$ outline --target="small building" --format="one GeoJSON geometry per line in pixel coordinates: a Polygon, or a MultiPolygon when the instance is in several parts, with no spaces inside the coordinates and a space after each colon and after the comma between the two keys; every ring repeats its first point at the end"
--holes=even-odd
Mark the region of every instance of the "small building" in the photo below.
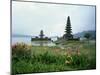
{"type": "Polygon", "coordinates": [[[36,36],[34,39],[32,36],[31,41],[33,46],[54,46],[54,44],[51,39],[52,38],[45,37],[44,32],[43,34],[43,30],[41,30],[39,36],[36,36]]]}

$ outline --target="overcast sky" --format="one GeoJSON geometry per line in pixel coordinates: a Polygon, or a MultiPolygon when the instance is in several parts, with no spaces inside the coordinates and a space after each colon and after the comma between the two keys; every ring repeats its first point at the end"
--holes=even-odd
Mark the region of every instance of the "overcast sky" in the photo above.
{"type": "Polygon", "coordinates": [[[21,2],[14,2],[13,0],[12,5],[12,33],[14,34],[18,34],[35,35],[39,35],[41,29],[42,30],[43,30],[45,35],[48,36],[62,36],[64,33],[67,20],[67,17],[70,16],[71,24],[72,28],[72,32],[75,33],[84,31],[89,30],[95,30],[95,6],[86,6],[70,5],[64,5],[54,4],[38,3],[21,2]]]}

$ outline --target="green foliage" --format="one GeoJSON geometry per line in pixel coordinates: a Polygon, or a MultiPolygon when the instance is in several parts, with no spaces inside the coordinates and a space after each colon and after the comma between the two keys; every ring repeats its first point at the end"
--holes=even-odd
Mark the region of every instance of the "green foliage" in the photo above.
{"type": "Polygon", "coordinates": [[[79,55],[81,56],[77,55],[74,55],[72,56],[73,60],[72,65],[73,67],[77,67],[82,68],[87,67],[88,63],[88,58],[84,55],[79,55]]]}
{"type": "Polygon", "coordinates": [[[92,34],[86,33],[85,33],[84,37],[88,39],[90,39],[91,35],[92,34]]]}
{"type": "Polygon", "coordinates": [[[78,42],[73,41],[69,41],[71,42],[68,42],[67,46],[71,46],[72,44],[72,46],[76,44],[84,46],[81,49],[81,53],[80,55],[74,54],[70,56],[70,57],[64,54],[66,51],[60,49],[60,51],[58,50],[59,51],[55,51],[60,48],[58,47],[39,47],[41,46],[36,47],[32,47],[27,50],[27,48],[25,48],[30,46],[23,47],[23,45],[19,44],[12,48],[13,51],[14,49],[12,56],[12,74],[16,74],[29,73],[46,72],[64,71],[80,70],[91,69],[95,69],[96,67],[96,59],[95,50],[95,46],[94,44],[90,44],[90,45],[77,41],[78,42]],[[66,63],[66,61],[68,62],[70,63],[66,63]],[[32,55],[30,54],[33,53],[32,55]]]}
{"type": "Polygon", "coordinates": [[[13,74],[26,73],[34,72],[32,73],[37,72],[41,72],[56,71],[60,71],[61,68],[60,69],[59,66],[61,67],[62,66],[62,69],[64,67],[65,57],[60,55],[61,56],[52,55],[47,52],[43,53],[45,54],[35,55],[32,56],[34,57],[27,58],[17,57],[13,57],[12,66],[13,64],[12,69],[13,74]],[[17,58],[17,62],[16,60],[17,58]]]}

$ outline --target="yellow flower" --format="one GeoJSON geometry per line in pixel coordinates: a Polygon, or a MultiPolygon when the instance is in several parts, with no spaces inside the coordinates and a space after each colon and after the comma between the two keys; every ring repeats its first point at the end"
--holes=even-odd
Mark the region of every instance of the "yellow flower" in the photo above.
{"type": "Polygon", "coordinates": [[[68,64],[72,63],[73,60],[71,55],[67,55],[67,57],[65,63],[68,64]]]}
{"type": "Polygon", "coordinates": [[[66,64],[70,64],[71,62],[67,60],[65,62],[66,64]]]}

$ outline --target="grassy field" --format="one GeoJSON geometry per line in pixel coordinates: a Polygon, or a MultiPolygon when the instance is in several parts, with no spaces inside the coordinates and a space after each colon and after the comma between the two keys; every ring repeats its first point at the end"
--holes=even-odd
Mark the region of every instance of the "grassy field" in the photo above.
{"type": "Polygon", "coordinates": [[[59,45],[53,47],[43,46],[31,46],[24,44],[17,44],[13,46],[12,47],[12,74],[16,74],[29,73],[34,73],[49,72],[66,71],[84,70],[93,69],[97,68],[96,67],[96,49],[95,42],[91,42],[87,43],[89,42],[72,41],[66,42],[67,41],[63,42],[61,46],[65,48],[62,49],[59,45]]]}

